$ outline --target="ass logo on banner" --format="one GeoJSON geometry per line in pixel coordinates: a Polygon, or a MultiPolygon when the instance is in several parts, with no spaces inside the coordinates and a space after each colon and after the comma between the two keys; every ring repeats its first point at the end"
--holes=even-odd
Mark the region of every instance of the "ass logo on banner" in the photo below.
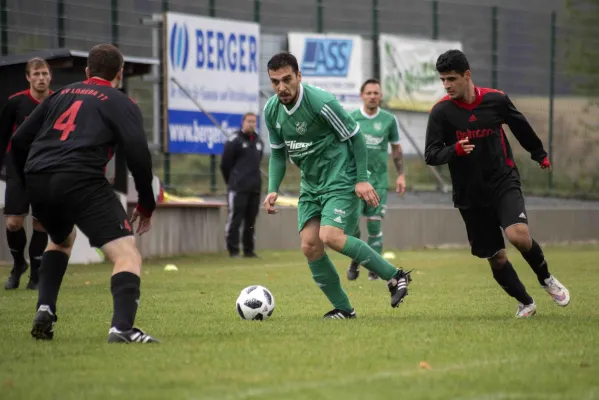
{"type": "Polygon", "coordinates": [[[350,63],[353,45],[353,41],[348,39],[306,38],[305,41],[304,51],[301,69],[304,76],[323,77],[347,77],[350,63]]]}
{"type": "Polygon", "coordinates": [[[182,23],[175,23],[172,28],[171,33],[170,54],[171,64],[174,70],[175,69],[185,70],[188,61],[189,47],[189,37],[186,25],[182,23]]]}

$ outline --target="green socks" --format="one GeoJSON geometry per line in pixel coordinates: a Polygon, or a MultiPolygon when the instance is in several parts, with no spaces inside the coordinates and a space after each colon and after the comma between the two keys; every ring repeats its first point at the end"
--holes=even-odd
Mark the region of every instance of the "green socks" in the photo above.
{"type": "Polygon", "coordinates": [[[382,254],[383,242],[383,236],[381,228],[381,220],[369,219],[367,220],[368,240],[368,245],[379,254],[382,254]]]}
{"type": "Polygon", "coordinates": [[[376,274],[383,279],[390,280],[397,272],[397,268],[392,265],[382,258],[382,256],[364,242],[351,236],[347,236],[346,242],[342,251],[340,252],[344,255],[349,257],[376,274]]]}
{"type": "Polygon", "coordinates": [[[346,293],[341,286],[339,276],[334,266],[326,253],[320,259],[308,263],[314,280],[327,297],[335,309],[351,312],[353,308],[346,293]]]}

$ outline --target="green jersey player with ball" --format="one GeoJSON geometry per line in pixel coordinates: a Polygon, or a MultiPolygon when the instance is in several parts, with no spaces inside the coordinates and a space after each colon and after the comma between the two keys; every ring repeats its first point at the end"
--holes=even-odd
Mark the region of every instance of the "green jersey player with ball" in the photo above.
{"type": "Polygon", "coordinates": [[[271,151],[268,192],[263,204],[269,215],[277,212],[275,206],[279,188],[286,171],[286,155],[301,171],[301,179],[298,209],[298,226],[302,250],[307,259],[314,280],[334,307],[324,318],[335,319],[352,319],[356,315],[347,295],[341,286],[339,275],[325,251],[325,246],[351,258],[387,281],[387,285],[391,295],[391,307],[397,307],[408,293],[407,287],[409,274],[393,266],[363,241],[350,235],[354,234],[360,214],[360,198],[375,208],[379,203],[379,197],[368,179],[366,142],[358,124],[341,106],[333,95],[319,88],[301,83],[301,73],[296,59],[291,53],[281,52],[272,57],[267,66],[271,83],[276,95],[269,99],[264,110],[266,126],[269,132],[271,151]]]}

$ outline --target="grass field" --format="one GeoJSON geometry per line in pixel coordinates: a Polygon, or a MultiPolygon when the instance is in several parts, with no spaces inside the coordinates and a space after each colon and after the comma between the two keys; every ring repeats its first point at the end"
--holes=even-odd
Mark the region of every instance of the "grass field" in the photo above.
{"type": "MultiPolygon", "coordinates": [[[[517,253],[511,250],[512,262],[538,304],[538,315],[531,320],[515,320],[516,304],[496,285],[485,263],[470,256],[467,250],[435,250],[397,253],[397,264],[416,269],[408,298],[398,309],[390,309],[388,292],[383,281],[369,282],[364,271],[358,281],[348,283],[345,278],[346,258],[332,255],[359,316],[355,321],[324,321],[320,317],[331,308],[311,278],[310,273],[299,252],[263,253],[260,261],[231,260],[219,255],[175,259],[179,272],[163,272],[164,261],[148,263],[144,268],[138,326],[164,341],[158,345],[109,345],[105,343],[112,311],[108,265],[69,267],[58,307],[58,320],[54,342],[36,342],[28,335],[37,295],[24,289],[0,294],[0,399],[232,399],[413,399],[442,400],[563,399],[584,400],[599,399],[599,247],[547,247],[550,269],[570,290],[573,302],[566,308],[558,308],[536,282],[531,270],[517,253]],[[275,294],[276,310],[269,321],[242,321],[235,311],[235,300],[242,287],[262,283],[275,294]]],[[[0,268],[0,279],[4,282],[9,268],[0,268]]]]}

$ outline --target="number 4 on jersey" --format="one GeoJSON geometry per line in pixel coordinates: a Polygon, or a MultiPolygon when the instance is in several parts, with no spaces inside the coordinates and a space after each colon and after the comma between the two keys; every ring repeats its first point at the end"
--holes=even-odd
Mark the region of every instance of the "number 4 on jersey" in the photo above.
{"type": "Polygon", "coordinates": [[[81,105],[83,101],[79,100],[73,103],[56,121],[53,127],[55,129],[62,132],[60,139],[61,141],[65,141],[68,137],[70,133],[74,131],[76,127],[75,122],[76,117],[80,109],[81,105]]]}

